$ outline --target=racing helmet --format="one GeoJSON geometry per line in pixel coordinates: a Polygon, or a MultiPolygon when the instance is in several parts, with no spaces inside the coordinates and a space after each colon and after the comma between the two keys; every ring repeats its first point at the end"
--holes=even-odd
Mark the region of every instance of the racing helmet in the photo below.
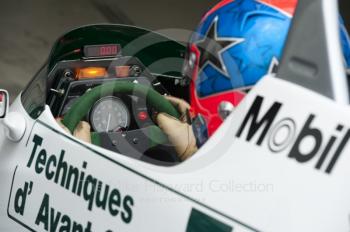
{"type": "MultiPolygon", "coordinates": [[[[282,52],[297,2],[297,0],[222,0],[205,15],[191,37],[188,46],[183,72],[185,80],[189,80],[190,102],[192,113],[195,119],[193,125],[194,132],[199,144],[204,143],[208,137],[212,135],[234,108],[242,99],[250,88],[264,75],[275,72],[281,58],[282,52]]],[[[344,53],[344,60],[350,65],[350,52],[349,37],[341,19],[341,41],[344,53]]]]}

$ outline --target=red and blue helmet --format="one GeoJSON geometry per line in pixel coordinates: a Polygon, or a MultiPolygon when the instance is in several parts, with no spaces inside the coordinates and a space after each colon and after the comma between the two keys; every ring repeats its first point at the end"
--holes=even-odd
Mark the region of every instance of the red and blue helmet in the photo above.
{"type": "MultiPolygon", "coordinates": [[[[235,107],[242,99],[250,88],[265,75],[275,71],[281,58],[282,52],[297,2],[297,0],[223,0],[213,8],[205,15],[189,41],[188,50],[184,67],[184,75],[190,79],[190,101],[192,110],[195,116],[201,116],[205,120],[209,137],[221,125],[223,118],[220,112],[220,108],[235,107]]],[[[343,23],[341,23],[341,36],[345,61],[350,65],[350,47],[349,38],[343,23]]]]}

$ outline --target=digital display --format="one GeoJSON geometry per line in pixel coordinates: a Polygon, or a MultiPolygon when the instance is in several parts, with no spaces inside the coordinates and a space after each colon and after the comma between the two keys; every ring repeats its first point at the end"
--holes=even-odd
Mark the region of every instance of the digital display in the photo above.
{"type": "Polygon", "coordinates": [[[84,49],[84,53],[85,57],[90,58],[109,57],[113,57],[118,56],[121,52],[121,46],[118,44],[109,44],[107,45],[93,45],[85,46],[84,49]]]}

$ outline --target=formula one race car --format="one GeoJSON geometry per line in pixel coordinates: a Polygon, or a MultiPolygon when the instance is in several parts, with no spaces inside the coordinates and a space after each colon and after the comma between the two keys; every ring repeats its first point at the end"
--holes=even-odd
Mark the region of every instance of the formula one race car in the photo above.
{"type": "Polygon", "coordinates": [[[91,25],[73,30],[57,40],[46,63],[9,108],[9,94],[4,90],[0,90],[0,115],[1,119],[0,146],[0,231],[9,231],[195,231],[349,231],[350,199],[349,179],[350,175],[349,162],[350,117],[348,84],[339,41],[337,2],[332,0],[300,0],[277,73],[268,75],[260,81],[226,119],[222,125],[192,157],[182,162],[168,138],[158,126],[153,116],[162,111],[175,118],[181,118],[180,112],[162,95],[166,94],[188,100],[187,89],[183,85],[182,70],[186,49],[183,45],[159,34],[132,26],[114,25],[91,25]],[[91,124],[91,144],[72,135],[81,120],[91,124]]]}

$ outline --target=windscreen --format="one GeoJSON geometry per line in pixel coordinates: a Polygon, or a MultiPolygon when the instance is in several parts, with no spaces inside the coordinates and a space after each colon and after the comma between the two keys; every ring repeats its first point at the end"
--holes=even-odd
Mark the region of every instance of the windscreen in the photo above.
{"type": "Polygon", "coordinates": [[[66,60],[74,60],[95,57],[101,55],[118,55],[136,57],[148,68],[151,73],[158,75],[168,75],[181,78],[181,74],[185,49],[183,45],[160,34],[136,27],[121,25],[93,25],[79,28],[68,33],[58,39],[53,48],[49,60],[49,69],[52,69],[58,62],[66,60]],[[102,53],[99,47],[94,47],[94,45],[105,45],[105,48],[102,48],[102,53]]]}

